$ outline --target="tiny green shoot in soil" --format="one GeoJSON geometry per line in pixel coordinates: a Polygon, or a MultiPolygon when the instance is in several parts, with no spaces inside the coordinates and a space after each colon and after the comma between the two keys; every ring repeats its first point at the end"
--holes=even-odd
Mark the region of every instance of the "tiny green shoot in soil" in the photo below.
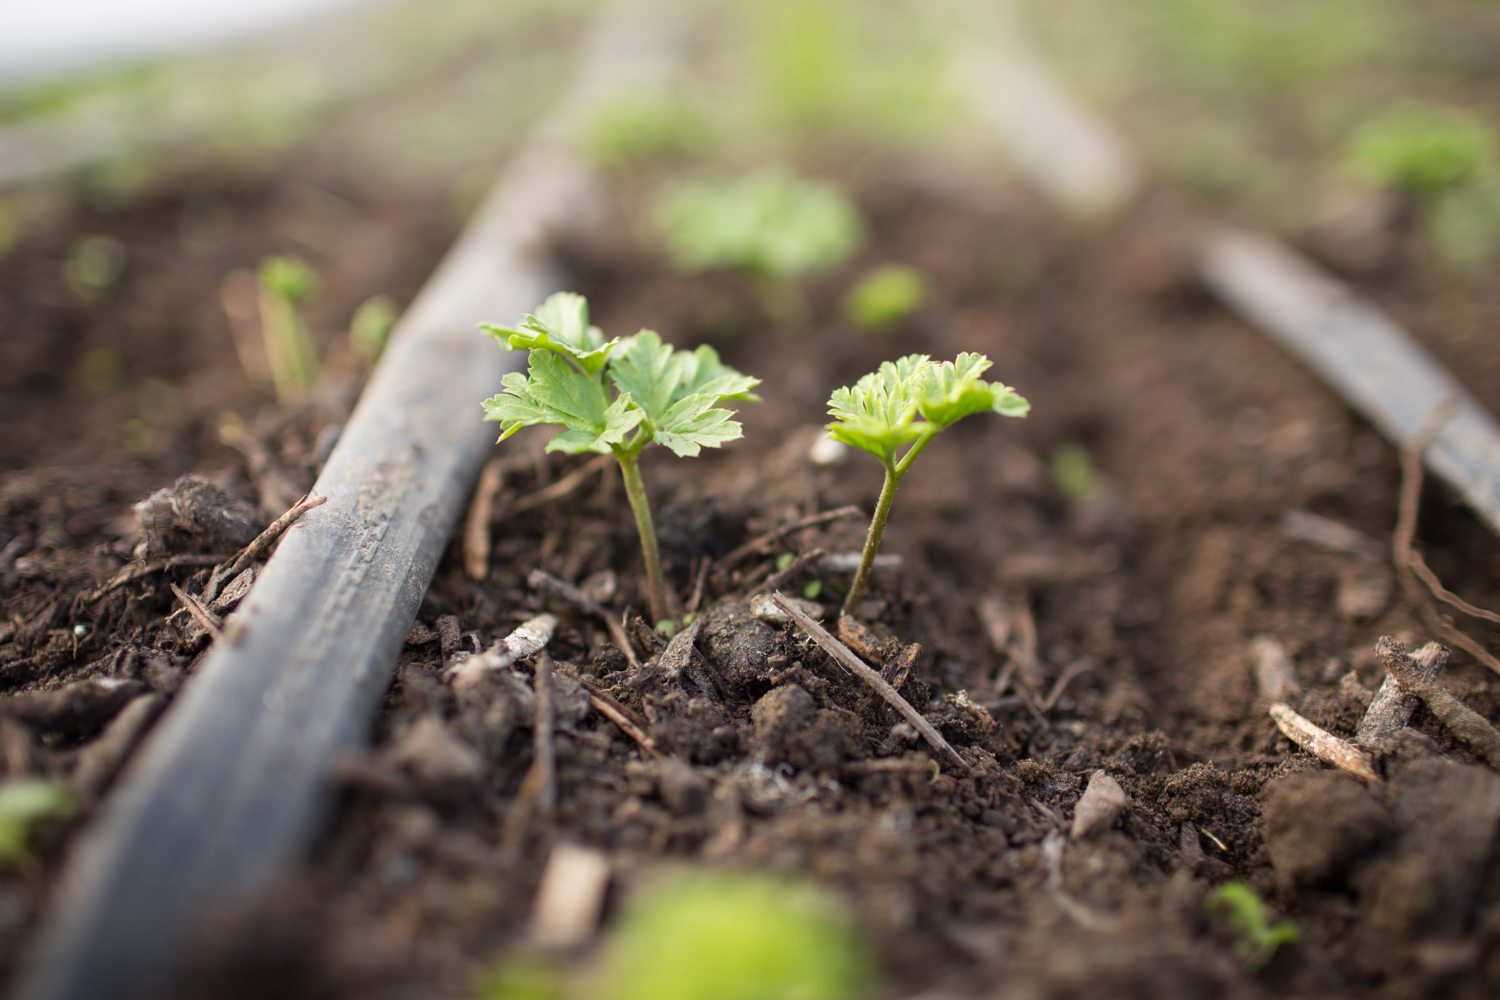
{"type": "Polygon", "coordinates": [[[373,367],[383,352],[398,315],[395,302],[389,295],[376,295],[362,302],[351,318],[348,334],[350,345],[354,351],[367,366],[373,367]]]}
{"type": "Polygon", "coordinates": [[[49,819],[66,817],[76,811],[77,802],[67,788],[58,782],[29,779],[9,781],[0,784],[0,867],[13,865],[25,857],[32,832],[39,823],[49,819]]]}
{"type": "Polygon", "coordinates": [[[861,330],[872,333],[888,333],[922,307],[928,296],[927,282],[921,272],[913,268],[900,265],[887,265],[871,271],[852,287],[842,300],[842,309],[846,320],[861,330]]]}
{"type": "Polygon", "coordinates": [[[301,396],[317,382],[322,371],[316,346],[301,316],[300,310],[316,293],[318,282],[316,273],[309,264],[295,257],[274,256],[264,259],[259,268],[259,307],[263,340],[277,398],[284,402],[301,396]]]}
{"type": "Polygon", "coordinates": [[[686,183],[665,190],[655,202],[654,218],[675,267],[690,272],[724,268],[739,271],[756,289],[769,316],[782,325],[798,325],[807,319],[808,307],[798,282],[807,276],[843,263],[861,246],[865,231],[858,210],[837,188],[829,184],[795,177],[781,170],[766,169],[729,180],[686,183]]]}
{"type": "Polygon", "coordinates": [[[1297,925],[1290,921],[1283,921],[1271,925],[1266,916],[1267,908],[1257,893],[1244,882],[1230,881],[1216,888],[1205,898],[1205,906],[1211,914],[1222,917],[1236,935],[1235,952],[1249,970],[1262,968],[1282,945],[1295,944],[1299,936],[1297,925]]]}
{"type": "Polygon", "coordinates": [[[581,295],[559,291],[522,319],[517,329],[484,323],[482,328],[515,350],[528,349],[528,372],[505,375],[502,392],[484,401],[485,419],[501,423],[501,442],[527,425],[555,425],[563,429],[546,444],[549,452],[613,454],[618,462],[642,545],[653,621],[673,618],[649,502],[639,467],[639,454],[648,444],[657,443],[681,457],[696,457],[704,447],[719,447],[742,436],[742,428],[724,402],[759,400],[751,391],[760,381],[724,365],[711,346],[682,351],[664,343],[656,332],[644,329],[629,337],[605,339],[601,329],[590,324],[587,300],[581,295]]]}
{"type": "Polygon", "coordinates": [[[967,416],[988,412],[1010,417],[1024,417],[1029,411],[1029,403],[1009,386],[980,377],[992,366],[985,355],[965,352],[952,362],[935,362],[926,355],[914,354],[883,363],[877,370],[862,377],[853,386],[836,389],[827,404],[834,421],[827,426],[830,438],[878,457],[885,469],[885,477],[858,567],[841,612],[850,616],[863,597],[898,486],[924,448],[943,430],[967,416]]]}

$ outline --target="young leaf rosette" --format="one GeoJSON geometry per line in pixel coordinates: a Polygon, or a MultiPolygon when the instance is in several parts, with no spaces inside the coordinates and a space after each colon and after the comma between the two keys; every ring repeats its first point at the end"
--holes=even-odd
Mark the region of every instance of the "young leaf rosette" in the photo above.
{"type": "Polygon", "coordinates": [[[882,363],[877,370],[862,377],[853,386],[836,389],[829,400],[829,414],[835,419],[826,428],[833,439],[876,456],[885,468],[885,480],[869,530],[860,563],[843,606],[843,614],[851,614],[863,596],[898,486],[908,470],[934,437],[963,418],[984,412],[1023,418],[1029,411],[1029,402],[1008,385],[982,378],[992,363],[982,354],[965,352],[951,362],[936,362],[926,355],[915,354],[882,363]]]}
{"type": "Polygon", "coordinates": [[[642,544],[653,620],[672,617],[650,507],[639,469],[639,454],[649,444],[658,443],[680,457],[696,457],[705,447],[715,448],[742,437],[742,427],[725,402],[759,400],[752,391],[760,381],[724,365],[714,349],[705,345],[690,351],[668,346],[656,332],[644,329],[627,338],[606,338],[599,328],[590,323],[587,299],[575,293],[556,292],[514,328],[489,324],[481,327],[512,349],[529,351],[527,372],[505,375],[502,392],[484,401],[485,419],[501,424],[501,442],[528,426],[551,425],[561,429],[545,445],[548,452],[613,454],[619,464],[642,544]]]}

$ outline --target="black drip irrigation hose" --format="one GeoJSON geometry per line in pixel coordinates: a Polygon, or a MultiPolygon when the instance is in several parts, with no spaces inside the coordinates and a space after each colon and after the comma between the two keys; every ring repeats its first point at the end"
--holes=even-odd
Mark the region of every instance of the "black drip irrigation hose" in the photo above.
{"type": "Polygon", "coordinates": [[[497,389],[501,374],[524,363],[524,354],[507,354],[475,330],[478,320],[519,316],[558,286],[544,240],[591,195],[593,181],[566,148],[580,119],[623,84],[645,81],[669,67],[677,36],[630,3],[607,9],[592,32],[575,85],[502,175],[489,199],[402,321],[312,492],[328,499],[290,528],[254,588],[74,850],[46,926],[23,967],[16,997],[26,1000],[157,997],[170,994],[196,927],[217,908],[261,888],[311,844],[328,812],[329,771],[337,755],[363,745],[410,625],[495,434],[482,420],[478,402],[497,389]]]}

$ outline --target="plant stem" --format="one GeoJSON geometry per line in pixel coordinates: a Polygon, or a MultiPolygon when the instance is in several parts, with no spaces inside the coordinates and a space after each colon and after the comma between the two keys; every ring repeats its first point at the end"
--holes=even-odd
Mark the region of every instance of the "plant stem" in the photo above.
{"type": "Polygon", "coordinates": [[[841,611],[841,616],[850,615],[863,597],[882,539],[884,530],[902,474],[895,464],[888,464],[886,469],[884,482],[866,538],[859,565],[841,611]]]}
{"type": "Polygon", "coordinates": [[[647,578],[647,585],[653,623],[668,619],[671,615],[662,568],[659,547],[648,499],[640,473],[637,456],[629,451],[616,450],[615,455],[621,467],[626,494],[633,512],[641,542],[647,578]]]}

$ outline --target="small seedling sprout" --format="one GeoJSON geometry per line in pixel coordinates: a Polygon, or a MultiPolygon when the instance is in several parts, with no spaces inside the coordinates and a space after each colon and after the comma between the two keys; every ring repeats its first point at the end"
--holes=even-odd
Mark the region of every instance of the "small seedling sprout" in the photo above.
{"type": "Polygon", "coordinates": [[[356,310],[351,319],[348,335],[351,347],[366,365],[373,367],[383,352],[397,317],[395,301],[386,295],[376,295],[364,301],[356,310]]]}
{"type": "Polygon", "coordinates": [[[885,477],[858,567],[841,611],[850,616],[863,597],[898,486],[917,458],[937,434],[968,415],[991,412],[1010,417],[1024,417],[1030,404],[1009,386],[980,377],[992,364],[983,354],[961,353],[954,362],[934,362],[927,355],[914,354],[883,363],[876,371],[862,377],[854,386],[835,390],[828,403],[833,422],[827,426],[830,438],[876,456],[885,468],[885,477]]]}
{"type": "Polygon", "coordinates": [[[259,304],[262,332],[268,362],[277,396],[283,401],[295,399],[315,384],[320,374],[320,363],[316,347],[300,315],[300,310],[317,291],[317,277],[310,265],[297,258],[276,256],[265,259],[259,267],[259,304]]]}
{"type": "Polygon", "coordinates": [[[57,782],[35,779],[23,779],[0,783],[0,866],[11,866],[25,857],[32,832],[38,823],[48,819],[65,817],[72,814],[77,808],[76,800],[66,787],[57,782]]]}
{"type": "Polygon", "coordinates": [[[842,302],[845,318],[859,329],[873,333],[889,332],[923,305],[928,293],[926,280],[920,272],[913,268],[899,265],[889,265],[877,268],[866,275],[847,293],[842,302]]]}
{"type": "Polygon", "coordinates": [[[727,181],[688,183],[669,189],[656,202],[654,217],[675,266],[689,272],[723,268],[740,271],[758,291],[768,313],[780,323],[794,324],[805,320],[808,308],[798,283],[804,277],[845,262],[863,241],[863,226],[856,207],[840,192],[829,184],[798,178],[770,168],[727,181]]]}
{"type": "Polygon", "coordinates": [[[1290,921],[1281,921],[1272,926],[1266,918],[1267,908],[1257,893],[1244,882],[1230,881],[1216,888],[1205,898],[1205,906],[1211,914],[1222,917],[1237,936],[1235,952],[1249,970],[1262,968],[1282,945],[1295,944],[1299,937],[1297,925],[1290,921]]]}
{"type": "Polygon", "coordinates": [[[718,447],[742,436],[742,428],[724,402],[758,400],[751,391],[760,381],[724,365],[710,346],[680,351],[664,343],[656,332],[644,329],[628,338],[605,339],[599,328],[590,324],[587,300],[579,294],[560,292],[551,296],[515,328],[485,324],[483,328],[515,350],[528,349],[528,372],[505,375],[503,392],[484,401],[486,419],[501,423],[501,442],[526,426],[545,424],[563,428],[546,444],[549,452],[613,454],[618,462],[642,545],[652,621],[672,618],[649,501],[639,469],[640,452],[654,442],[682,457],[696,457],[704,447],[718,447]]]}

